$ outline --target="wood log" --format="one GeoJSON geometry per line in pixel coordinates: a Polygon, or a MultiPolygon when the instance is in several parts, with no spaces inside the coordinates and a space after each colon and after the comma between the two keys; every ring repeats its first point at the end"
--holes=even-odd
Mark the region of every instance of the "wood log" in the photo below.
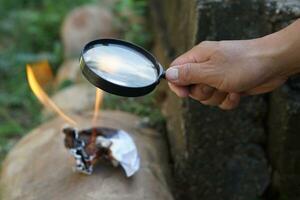
{"type": "MultiPolygon", "coordinates": [[[[9,200],[21,199],[26,200],[46,200],[61,199],[68,200],[72,199],[85,200],[93,199],[114,200],[138,200],[142,199],[149,200],[172,200],[173,198],[168,187],[169,173],[169,160],[167,147],[163,135],[150,129],[140,127],[140,120],[135,116],[121,112],[102,111],[97,126],[110,127],[124,130],[130,133],[137,145],[141,158],[141,168],[132,178],[126,178],[123,169],[119,167],[115,168],[108,164],[99,163],[95,165],[93,175],[87,175],[81,174],[72,170],[75,161],[64,146],[63,141],[64,135],[61,130],[65,123],[59,118],[55,119],[40,126],[25,136],[10,152],[4,162],[2,168],[0,184],[2,199],[9,200]]],[[[72,116],[80,125],[79,129],[91,127],[91,116],[72,116]]]]}

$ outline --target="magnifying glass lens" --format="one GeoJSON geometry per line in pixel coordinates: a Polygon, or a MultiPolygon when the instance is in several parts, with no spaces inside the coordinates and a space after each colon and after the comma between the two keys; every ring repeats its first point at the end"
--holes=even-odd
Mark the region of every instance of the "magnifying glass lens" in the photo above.
{"type": "Polygon", "coordinates": [[[90,83],[103,90],[110,93],[122,96],[135,97],[145,95],[153,90],[159,82],[160,78],[162,78],[164,73],[162,67],[150,53],[142,48],[134,44],[125,41],[113,39],[101,39],[90,42],[86,44],[82,52],[80,62],[81,69],[83,74],[90,83]]]}
{"type": "Polygon", "coordinates": [[[151,84],[157,80],[158,74],[157,70],[153,63],[146,57],[142,54],[131,49],[125,46],[121,46],[116,44],[106,44],[108,45],[97,44],[90,49],[83,53],[83,55],[86,65],[95,73],[99,76],[108,81],[121,86],[134,87],[143,87],[151,84]]]}

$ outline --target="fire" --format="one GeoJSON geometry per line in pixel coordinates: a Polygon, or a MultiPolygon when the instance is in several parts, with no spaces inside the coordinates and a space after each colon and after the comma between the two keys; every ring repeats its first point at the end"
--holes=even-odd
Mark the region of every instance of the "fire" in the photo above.
{"type": "Polygon", "coordinates": [[[94,127],[96,124],[97,119],[99,114],[99,110],[101,106],[103,99],[103,91],[97,88],[96,91],[95,105],[94,108],[93,120],[92,121],[94,127]]]}
{"type": "MultiPolygon", "coordinates": [[[[96,124],[99,113],[99,110],[101,106],[103,99],[104,94],[103,91],[97,88],[96,91],[95,103],[94,107],[94,111],[92,123],[93,127],[95,127],[96,127],[96,124]]],[[[97,133],[97,132],[96,128],[94,128],[92,131],[92,132],[89,144],[92,144],[87,147],[91,152],[96,151],[96,146],[94,145],[96,141],[97,133]]]]}
{"type": "Polygon", "coordinates": [[[27,79],[30,87],[34,94],[45,107],[49,107],[53,109],[57,114],[69,123],[73,125],[76,125],[77,123],[63,112],[49,97],[42,88],[36,78],[32,68],[30,65],[27,65],[26,68],[27,79]]]}

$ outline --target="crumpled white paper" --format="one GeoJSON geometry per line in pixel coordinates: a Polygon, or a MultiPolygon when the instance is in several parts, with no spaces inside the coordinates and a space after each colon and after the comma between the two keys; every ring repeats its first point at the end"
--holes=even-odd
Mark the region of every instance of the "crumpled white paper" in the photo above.
{"type": "MultiPolygon", "coordinates": [[[[95,146],[100,149],[109,149],[109,154],[104,156],[115,166],[121,165],[125,172],[127,177],[131,177],[133,175],[139,170],[140,166],[140,158],[138,153],[137,148],[133,140],[129,134],[123,130],[115,130],[114,134],[101,134],[96,137],[95,146]]],[[[72,130],[64,129],[70,132],[68,133],[73,133],[73,147],[68,147],[70,153],[74,158],[76,162],[75,170],[86,174],[91,175],[93,171],[93,161],[96,157],[96,154],[91,155],[87,154],[86,149],[86,143],[80,136],[80,134],[77,129],[70,128],[72,130]]]]}
{"type": "Polygon", "coordinates": [[[111,151],[112,156],[115,160],[119,162],[119,163],[125,171],[127,177],[131,176],[139,170],[140,166],[140,158],[135,144],[133,140],[128,133],[123,130],[119,130],[116,134],[114,134],[110,137],[98,136],[96,139],[96,145],[100,143],[102,144],[102,146],[108,145],[108,141],[112,142],[109,148],[111,151]]]}

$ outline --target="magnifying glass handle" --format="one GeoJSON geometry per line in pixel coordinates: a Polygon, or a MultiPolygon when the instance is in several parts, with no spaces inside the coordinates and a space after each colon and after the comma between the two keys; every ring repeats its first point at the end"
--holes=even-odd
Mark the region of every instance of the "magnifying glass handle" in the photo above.
{"type": "Polygon", "coordinates": [[[160,76],[160,78],[166,79],[166,72],[164,70],[160,76]]]}

